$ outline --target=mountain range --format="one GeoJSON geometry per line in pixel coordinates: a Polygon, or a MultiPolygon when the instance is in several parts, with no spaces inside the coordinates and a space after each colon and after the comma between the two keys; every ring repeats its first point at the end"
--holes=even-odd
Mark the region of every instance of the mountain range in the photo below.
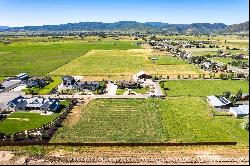
{"type": "Polygon", "coordinates": [[[94,31],[98,32],[103,31],[112,31],[133,32],[154,32],[177,33],[249,33],[249,21],[239,24],[230,25],[226,25],[223,23],[213,23],[215,24],[208,23],[204,23],[182,24],[171,24],[159,22],[148,22],[142,23],[134,21],[120,21],[114,23],[92,22],[87,22],[71,23],[56,25],[31,26],[18,27],[14,27],[0,26],[0,31],[14,32],[27,31],[38,32],[36,31],[42,32],[71,31],[94,31]]]}

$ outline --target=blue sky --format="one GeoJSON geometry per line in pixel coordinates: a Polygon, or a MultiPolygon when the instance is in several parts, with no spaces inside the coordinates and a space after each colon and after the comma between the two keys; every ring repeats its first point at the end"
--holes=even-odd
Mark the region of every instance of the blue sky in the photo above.
{"type": "Polygon", "coordinates": [[[190,23],[207,22],[212,23],[217,22],[221,22],[228,24],[240,23],[249,20],[248,14],[249,12],[249,0],[0,0],[0,25],[14,26],[37,25],[53,25],[58,24],[91,21],[105,22],[128,21],[136,21],[140,22],[157,21],[169,23],[190,23]]]}

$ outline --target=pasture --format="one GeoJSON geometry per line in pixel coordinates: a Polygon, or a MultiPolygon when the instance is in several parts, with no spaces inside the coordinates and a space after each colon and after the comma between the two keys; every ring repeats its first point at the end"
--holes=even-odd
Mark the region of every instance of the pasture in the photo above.
{"type": "Polygon", "coordinates": [[[249,93],[249,83],[245,81],[241,80],[170,80],[165,82],[164,83],[164,87],[170,89],[168,90],[164,90],[168,97],[169,96],[197,96],[195,97],[202,96],[217,95],[221,94],[226,91],[231,91],[232,93],[236,93],[240,88],[245,93],[249,93]]]}
{"type": "Polygon", "coordinates": [[[50,75],[71,75],[94,76],[125,76],[130,77],[134,74],[142,70],[154,75],[161,75],[165,76],[167,75],[190,74],[198,74],[203,73],[193,65],[187,64],[183,61],[169,56],[164,57],[164,58],[160,56],[160,63],[164,63],[162,64],[152,63],[151,57],[152,53],[150,50],[140,49],[133,49],[131,50],[93,50],[86,54],[55,70],[50,73],[50,75]]]}
{"type": "Polygon", "coordinates": [[[137,143],[150,142],[186,142],[235,141],[242,145],[248,145],[248,131],[241,126],[244,120],[231,117],[216,117],[212,116],[212,112],[214,111],[203,98],[197,97],[170,97],[164,100],[160,99],[102,99],[94,100],[80,110],[80,118],[72,124],[71,124],[73,120],[68,119],[52,138],[51,142],[104,142],[108,143],[113,142],[137,143]]]}
{"type": "Polygon", "coordinates": [[[25,72],[31,75],[44,75],[53,70],[63,65],[68,63],[74,59],[84,54],[93,49],[99,49],[103,50],[110,49],[124,50],[129,49],[138,48],[140,47],[131,41],[91,41],[89,42],[85,41],[83,42],[75,41],[73,42],[39,42],[15,43],[7,45],[0,44],[0,76],[12,76],[20,73],[25,72]]]}
{"type": "Polygon", "coordinates": [[[159,109],[161,113],[165,128],[165,134],[168,141],[173,142],[206,142],[235,141],[241,145],[248,145],[249,143],[248,139],[249,139],[248,131],[243,128],[242,124],[244,120],[240,119],[236,119],[233,117],[228,117],[218,116],[214,117],[210,114],[213,110],[204,99],[195,97],[179,97],[175,98],[168,98],[167,100],[160,102],[159,109]]]}
{"type": "Polygon", "coordinates": [[[128,142],[132,143],[141,142],[165,142],[165,136],[163,131],[160,113],[155,109],[154,100],[143,100],[123,99],[119,100],[115,99],[98,99],[90,102],[87,106],[82,108],[80,114],[80,118],[78,122],[74,125],[67,123],[61,128],[56,132],[51,141],[52,142],[99,142],[97,143],[106,142],[128,142]]]}

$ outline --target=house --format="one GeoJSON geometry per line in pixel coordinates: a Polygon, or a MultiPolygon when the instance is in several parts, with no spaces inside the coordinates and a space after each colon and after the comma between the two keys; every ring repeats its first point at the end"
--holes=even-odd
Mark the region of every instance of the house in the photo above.
{"type": "Polygon", "coordinates": [[[210,62],[203,62],[202,65],[205,70],[209,70],[212,65],[212,63],[210,62]]]}
{"type": "Polygon", "coordinates": [[[230,107],[230,108],[229,112],[233,114],[234,116],[238,118],[239,117],[243,117],[248,115],[249,113],[249,105],[240,105],[237,107],[230,107]]]}
{"type": "Polygon", "coordinates": [[[132,80],[131,81],[127,81],[123,80],[124,81],[117,81],[117,85],[119,89],[125,89],[126,88],[131,89],[135,89],[139,87],[141,87],[139,86],[141,85],[136,82],[132,80]]]}
{"type": "Polygon", "coordinates": [[[73,86],[76,82],[75,78],[71,76],[64,76],[62,77],[63,85],[67,87],[68,86],[73,86]]]}
{"type": "Polygon", "coordinates": [[[229,107],[231,104],[231,102],[224,97],[208,96],[207,95],[207,100],[209,104],[215,108],[219,108],[223,109],[225,108],[229,108],[229,107]]]}
{"type": "Polygon", "coordinates": [[[135,76],[134,80],[142,79],[146,80],[144,79],[151,79],[152,77],[152,76],[147,74],[143,71],[138,72],[140,73],[135,74],[134,78],[135,76]]]}
{"type": "Polygon", "coordinates": [[[37,87],[42,88],[46,86],[47,84],[43,77],[34,77],[30,78],[28,81],[27,79],[27,83],[26,83],[28,88],[37,87]]]}
{"type": "Polygon", "coordinates": [[[87,90],[94,91],[98,89],[99,89],[100,85],[100,83],[95,81],[77,81],[73,86],[73,88],[79,91],[87,90]]]}
{"type": "Polygon", "coordinates": [[[60,107],[60,104],[58,99],[54,99],[48,98],[38,97],[26,98],[20,95],[16,98],[10,101],[9,101],[7,105],[8,105],[9,109],[17,111],[18,110],[28,111],[29,110],[35,110],[48,111],[53,112],[57,111],[60,107]]]}
{"type": "Polygon", "coordinates": [[[20,73],[22,74],[16,75],[17,80],[18,79],[23,80],[27,80],[29,77],[30,76],[26,73],[20,73]]]}

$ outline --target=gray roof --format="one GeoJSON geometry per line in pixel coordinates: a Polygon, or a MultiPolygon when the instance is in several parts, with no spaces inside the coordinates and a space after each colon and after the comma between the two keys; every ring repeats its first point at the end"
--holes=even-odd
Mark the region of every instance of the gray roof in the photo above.
{"type": "Polygon", "coordinates": [[[249,105],[240,105],[237,107],[230,107],[230,112],[233,111],[238,115],[245,115],[249,114],[249,105]]]}
{"type": "Polygon", "coordinates": [[[210,104],[211,104],[216,107],[223,106],[227,105],[231,103],[230,101],[223,97],[218,98],[215,96],[207,96],[207,97],[209,100],[210,104]]]}

